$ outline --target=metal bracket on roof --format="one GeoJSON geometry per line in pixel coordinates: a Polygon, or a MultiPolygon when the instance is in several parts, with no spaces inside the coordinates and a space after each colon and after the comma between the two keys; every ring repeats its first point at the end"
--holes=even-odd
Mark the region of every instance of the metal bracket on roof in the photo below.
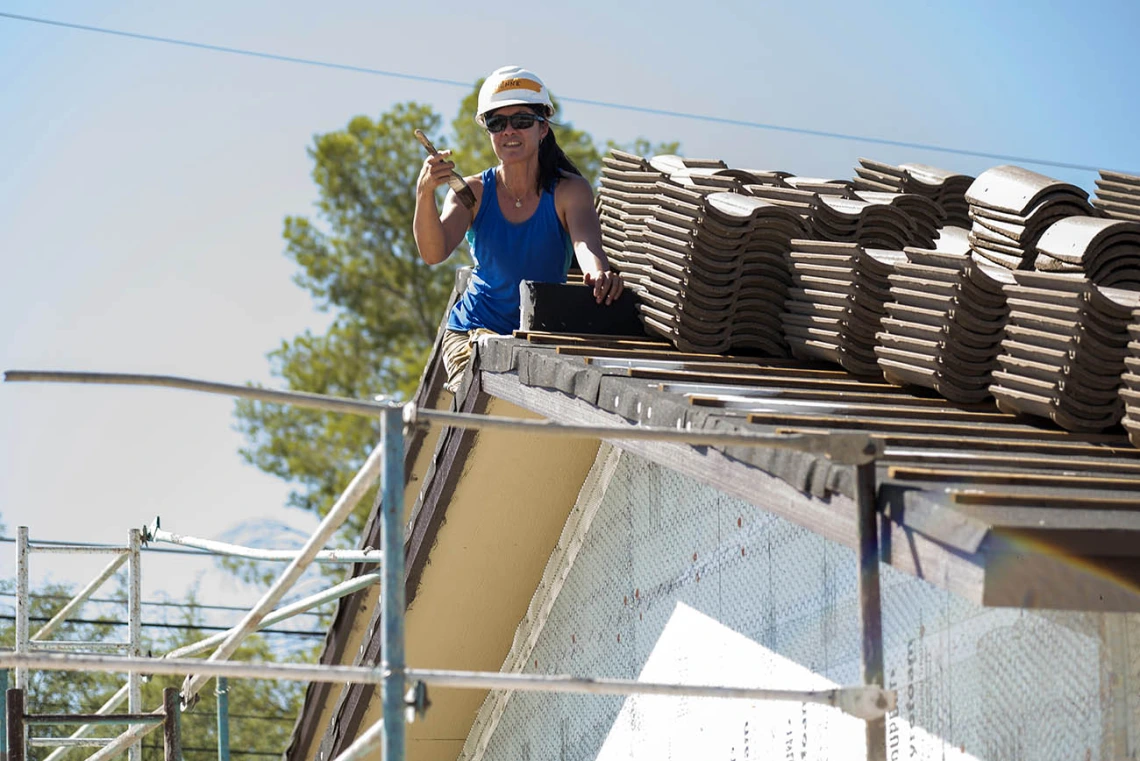
{"type": "Polygon", "coordinates": [[[867,434],[863,433],[849,433],[831,432],[826,435],[826,453],[830,459],[838,464],[849,465],[859,465],[871,462],[881,456],[883,451],[883,443],[867,434]]]}
{"type": "Polygon", "coordinates": [[[406,403],[403,407],[403,419],[406,429],[414,429],[421,424],[418,417],[418,409],[414,401],[406,403]]]}
{"type": "Polygon", "coordinates": [[[426,683],[417,679],[412,685],[405,694],[405,705],[406,703],[405,716],[406,720],[409,724],[414,722],[417,717],[422,718],[426,716],[427,709],[431,707],[431,702],[428,697],[426,683]]]}
{"type": "Polygon", "coordinates": [[[141,530],[141,540],[144,545],[154,540],[155,534],[160,528],[160,516],[156,516],[152,523],[143,526],[141,530]]]}

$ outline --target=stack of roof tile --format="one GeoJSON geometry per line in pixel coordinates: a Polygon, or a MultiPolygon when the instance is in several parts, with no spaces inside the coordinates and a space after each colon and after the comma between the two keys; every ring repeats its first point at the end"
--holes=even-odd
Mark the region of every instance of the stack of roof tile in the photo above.
{"type": "MultiPolygon", "coordinates": [[[[601,178],[601,191],[598,196],[597,206],[601,224],[603,248],[608,256],[618,264],[631,232],[643,230],[646,219],[650,216],[655,204],[656,184],[666,176],[660,171],[652,168],[648,162],[640,156],[615,150],[604,157],[601,178]]],[[[623,273],[628,283],[634,273],[623,273]]]]}
{"type": "Polygon", "coordinates": [[[792,176],[788,176],[783,179],[784,186],[823,196],[831,196],[849,198],[854,188],[848,180],[792,176]]]}
{"type": "Polygon", "coordinates": [[[998,361],[1002,368],[994,372],[990,390],[1002,410],[1048,418],[1069,431],[1099,431],[1118,423],[1124,411],[1119,389],[1124,370],[1132,311],[1140,306],[1140,293],[1095,285],[1080,275],[1033,272],[1016,272],[1015,283],[1004,286],[1011,311],[998,361]]]}
{"type": "Polygon", "coordinates": [[[884,303],[891,297],[888,278],[897,263],[905,261],[904,252],[866,249],[856,244],[805,240],[793,240],[790,257],[795,288],[790,289],[782,318],[785,336],[793,355],[800,359],[832,361],[856,375],[881,377],[874,350],[877,332],[885,312],[884,303]]]}
{"type": "Polygon", "coordinates": [[[1088,217],[1070,217],[1058,221],[1047,229],[1037,243],[1036,269],[1042,271],[1069,272],[1081,273],[1096,285],[1140,289],[1140,221],[1133,221],[1088,217]]]}
{"type": "Polygon", "coordinates": [[[952,401],[963,403],[981,402],[988,397],[991,372],[995,370],[1008,310],[1002,286],[1013,279],[1008,271],[993,266],[967,253],[906,248],[907,261],[896,265],[896,272],[889,277],[891,301],[885,305],[888,316],[883,319],[875,350],[884,378],[898,385],[913,385],[931,388],[952,401]]]}
{"type": "MultiPolygon", "coordinates": [[[[639,311],[647,330],[667,338],[684,351],[722,352],[731,350],[754,350],[781,357],[788,354],[779,319],[792,280],[786,259],[791,239],[804,237],[808,228],[795,212],[750,196],[720,191],[723,187],[742,188],[740,170],[727,170],[721,163],[658,156],[649,162],[632,154],[613,152],[604,160],[599,204],[605,251],[628,284],[639,296],[639,311]]],[[[749,182],[763,179],[760,174],[746,174],[749,182]]]]}
{"type": "MultiPolygon", "coordinates": [[[[745,185],[751,195],[794,210],[810,223],[813,237],[828,241],[857,243],[864,246],[896,250],[908,245],[931,246],[937,225],[937,208],[924,199],[896,194],[863,193],[867,198],[858,197],[859,191],[844,190],[844,194],[819,191],[830,183],[815,181],[797,187],[776,187],[765,185],[745,185]]],[[[785,182],[791,183],[795,178],[788,178],[785,182]]]]}
{"type": "Polygon", "coordinates": [[[1087,216],[1092,213],[1087,193],[1074,185],[1064,183],[1019,167],[1006,165],[986,170],[969,187],[965,197],[970,205],[969,215],[972,221],[969,239],[973,250],[990,261],[1012,270],[1033,268],[1036,242],[1051,224],[1062,218],[1073,216],[1087,216]]]}
{"type": "Polygon", "coordinates": [[[945,216],[945,224],[965,227],[969,227],[968,204],[964,195],[975,178],[922,164],[907,163],[896,166],[860,157],[860,166],[855,168],[856,176],[853,185],[856,190],[911,194],[923,197],[937,204],[945,216]]]}
{"type": "Polygon", "coordinates": [[[812,217],[819,198],[818,194],[812,191],[793,188],[782,179],[778,181],[757,183],[744,182],[744,193],[790,210],[797,214],[804,222],[810,226],[812,217]]]}
{"type": "Polygon", "coordinates": [[[647,330],[667,338],[683,351],[724,352],[730,350],[756,350],[775,357],[788,355],[779,319],[792,281],[786,260],[791,239],[802,237],[807,230],[796,214],[762,200],[736,194],[716,192],[704,196],[661,182],[656,212],[646,223],[646,231],[633,233],[624,250],[625,266],[641,273],[635,287],[640,297],[639,309],[647,330]]]}
{"type": "Polygon", "coordinates": [[[610,155],[621,155],[640,159],[654,169],[665,175],[695,169],[718,170],[728,168],[724,161],[717,159],[701,159],[687,158],[672,154],[666,154],[658,155],[648,159],[642,159],[634,154],[624,154],[619,151],[612,151],[610,155]]]}
{"type": "Polygon", "coordinates": [[[1110,218],[1132,221],[1140,221],[1140,176],[1102,170],[1096,184],[1096,198],[1091,202],[1101,213],[1110,218]]]}
{"type": "Polygon", "coordinates": [[[916,235],[912,221],[908,215],[887,202],[876,202],[820,195],[818,204],[812,219],[812,229],[817,237],[825,240],[858,242],[864,245],[892,249],[899,249],[915,242],[916,235]]]}
{"type": "Polygon", "coordinates": [[[1133,445],[1140,448],[1140,310],[1135,310],[1128,326],[1128,331],[1130,340],[1127,345],[1127,352],[1124,361],[1126,371],[1121,376],[1122,385],[1119,392],[1124,408],[1124,416],[1121,422],[1126,430],[1133,445]]]}
{"type": "Polygon", "coordinates": [[[937,203],[920,195],[909,193],[890,193],[875,191],[855,190],[850,194],[853,198],[871,203],[882,203],[901,210],[910,217],[913,224],[912,245],[930,246],[938,234],[938,230],[946,221],[946,215],[937,203]]]}

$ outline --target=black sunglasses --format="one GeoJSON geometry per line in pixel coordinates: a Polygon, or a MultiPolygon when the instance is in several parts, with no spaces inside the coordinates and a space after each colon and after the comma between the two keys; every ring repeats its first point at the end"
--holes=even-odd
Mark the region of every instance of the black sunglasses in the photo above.
{"type": "Polygon", "coordinates": [[[499,133],[506,129],[508,122],[510,123],[511,127],[517,130],[527,130],[537,122],[545,122],[546,118],[530,113],[515,113],[517,114],[506,115],[496,114],[485,119],[485,126],[488,132],[493,133],[499,133]]]}

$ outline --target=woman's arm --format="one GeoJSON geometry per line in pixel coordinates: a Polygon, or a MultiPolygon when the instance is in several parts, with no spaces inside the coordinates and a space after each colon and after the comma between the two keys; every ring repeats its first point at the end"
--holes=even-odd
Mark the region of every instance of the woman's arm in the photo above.
{"type": "Polygon", "coordinates": [[[446,182],[454,164],[445,158],[451,153],[445,149],[437,156],[428,156],[425,160],[416,185],[416,200],[413,224],[414,237],[421,257],[429,266],[445,261],[459,244],[474,218],[481,197],[482,185],[479,177],[466,178],[474,193],[477,200],[476,206],[471,210],[459,203],[454,192],[449,190],[444,200],[442,213],[437,210],[435,190],[446,182]]]}
{"type": "Polygon", "coordinates": [[[564,174],[556,189],[556,206],[565,227],[571,238],[576,259],[588,285],[593,285],[596,302],[610,304],[620,296],[623,286],[620,276],[612,270],[602,247],[600,222],[594,207],[593,193],[588,181],[577,175],[564,174]]]}

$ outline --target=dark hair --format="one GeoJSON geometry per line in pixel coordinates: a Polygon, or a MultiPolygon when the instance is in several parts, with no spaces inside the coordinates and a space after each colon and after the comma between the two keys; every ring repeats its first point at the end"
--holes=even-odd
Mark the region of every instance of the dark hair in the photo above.
{"type": "MultiPolygon", "coordinates": [[[[567,156],[557,143],[552,124],[547,120],[548,131],[540,144],[538,153],[539,169],[536,191],[540,193],[544,190],[551,192],[561,177],[563,171],[575,175],[582,176],[581,172],[567,156]]],[[[541,105],[528,105],[527,107],[538,115],[546,117],[546,108],[541,105]]]]}

